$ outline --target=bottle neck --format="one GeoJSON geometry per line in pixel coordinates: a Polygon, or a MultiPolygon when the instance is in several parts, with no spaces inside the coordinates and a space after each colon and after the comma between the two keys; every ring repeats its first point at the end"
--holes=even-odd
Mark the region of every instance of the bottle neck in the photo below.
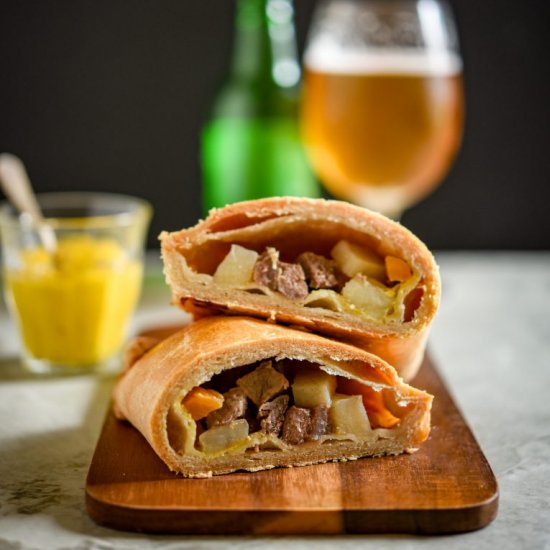
{"type": "Polygon", "coordinates": [[[294,13],[292,0],[238,0],[235,27],[232,66],[232,74],[235,79],[265,84],[270,84],[283,89],[292,89],[296,87],[300,79],[300,68],[297,58],[296,41],[293,20],[294,13]]]}

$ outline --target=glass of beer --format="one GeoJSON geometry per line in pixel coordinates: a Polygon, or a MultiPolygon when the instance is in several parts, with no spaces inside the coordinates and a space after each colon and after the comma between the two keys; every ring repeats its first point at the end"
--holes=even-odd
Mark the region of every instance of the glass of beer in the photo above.
{"type": "Polygon", "coordinates": [[[319,4],[314,14],[304,56],[305,76],[301,110],[302,133],[307,152],[314,169],[328,191],[334,196],[380,212],[399,220],[404,210],[419,201],[439,185],[450,167],[459,147],[462,135],[464,105],[461,60],[456,32],[451,13],[447,5],[437,0],[325,0],[319,4]]]}

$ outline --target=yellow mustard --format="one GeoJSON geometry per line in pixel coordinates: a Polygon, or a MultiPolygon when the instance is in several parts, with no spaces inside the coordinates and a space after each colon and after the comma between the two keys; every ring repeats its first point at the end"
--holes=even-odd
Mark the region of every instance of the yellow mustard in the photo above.
{"type": "Polygon", "coordinates": [[[80,366],[98,363],[115,355],[123,344],[128,322],[139,296],[142,274],[142,262],[128,257],[124,249],[113,239],[97,238],[87,235],[78,235],[59,239],[56,251],[52,254],[39,247],[21,251],[21,265],[16,269],[7,269],[6,282],[17,316],[26,349],[35,358],[70,365],[80,366]]]}

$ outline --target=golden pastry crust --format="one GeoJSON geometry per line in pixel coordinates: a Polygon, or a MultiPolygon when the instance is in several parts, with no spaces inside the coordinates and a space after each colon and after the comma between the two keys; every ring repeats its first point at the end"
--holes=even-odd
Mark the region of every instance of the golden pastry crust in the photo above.
{"type": "Polygon", "coordinates": [[[402,225],[376,213],[344,202],[295,198],[270,198],[234,204],[211,211],[207,219],[190,228],[171,233],[162,233],[160,237],[166,279],[171,288],[173,302],[192,312],[198,317],[218,312],[254,316],[289,325],[297,325],[318,333],[338,338],[379,356],[394,366],[405,380],[412,379],[421,364],[429,329],[438,307],[440,298],[440,281],[438,268],[432,255],[423,243],[402,225]],[[328,256],[331,248],[342,238],[375,250],[381,256],[396,256],[406,261],[422,277],[418,286],[423,290],[422,300],[412,320],[405,322],[379,323],[357,315],[316,307],[306,307],[281,295],[260,295],[215,284],[210,277],[233,243],[259,251],[270,245],[281,252],[281,257],[293,259],[304,250],[328,256]]]}
{"type": "Polygon", "coordinates": [[[118,381],[114,391],[115,414],[121,419],[127,419],[142,433],[159,456],[171,470],[190,477],[201,477],[241,470],[255,471],[281,466],[296,466],[330,461],[355,459],[360,457],[409,452],[425,440],[429,433],[432,396],[405,384],[392,367],[377,357],[355,347],[306,332],[268,323],[254,318],[216,316],[199,320],[161,342],[142,356],[118,381]],[[185,441],[185,434],[170,432],[173,407],[194,387],[204,383],[222,371],[257,362],[269,358],[306,360],[322,365],[335,374],[378,388],[385,388],[392,393],[396,407],[403,407],[401,423],[390,430],[373,430],[373,435],[366,440],[354,441],[347,439],[326,441],[322,444],[311,442],[285,449],[240,450],[210,456],[195,450],[193,442],[185,441]]]}

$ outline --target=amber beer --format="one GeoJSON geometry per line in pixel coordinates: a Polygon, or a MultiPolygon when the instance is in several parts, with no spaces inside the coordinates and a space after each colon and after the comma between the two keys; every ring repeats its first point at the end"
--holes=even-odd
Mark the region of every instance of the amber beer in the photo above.
{"type": "Polygon", "coordinates": [[[450,166],[461,140],[463,120],[463,96],[460,58],[449,52],[441,52],[437,55],[421,51],[396,51],[377,54],[366,52],[347,52],[345,58],[337,58],[323,51],[321,55],[306,53],[304,95],[302,105],[302,133],[310,159],[321,180],[333,195],[396,217],[407,207],[418,201],[440,183],[450,166]]]}

